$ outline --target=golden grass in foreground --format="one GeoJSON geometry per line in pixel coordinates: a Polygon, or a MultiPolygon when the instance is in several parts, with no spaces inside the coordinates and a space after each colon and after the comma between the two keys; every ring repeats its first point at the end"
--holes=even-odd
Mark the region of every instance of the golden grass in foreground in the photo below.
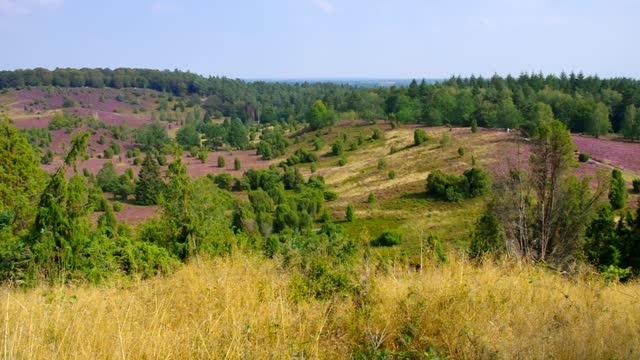
{"type": "Polygon", "coordinates": [[[3,330],[1,350],[4,358],[126,358],[130,359],[239,358],[346,358],[359,354],[370,356],[386,351],[421,356],[431,349],[455,358],[550,358],[571,359],[640,358],[640,286],[636,284],[606,286],[597,278],[568,279],[528,265],[517,264],[473,266],[459,259],[439,267],[430,266],[421,273],[392,268],[386,275],[374,274],[373,267],[362,266],[360,272],[360,294],[327,301],[309,300],[294,304],[288,297],[291,275],[277,266],[277,262],[250,255],[235,255],[229,258],[195,261],[168,278],[97,288],[87,287],[39,288],[23,291],[8,289],[2,290],[3,330]]]}

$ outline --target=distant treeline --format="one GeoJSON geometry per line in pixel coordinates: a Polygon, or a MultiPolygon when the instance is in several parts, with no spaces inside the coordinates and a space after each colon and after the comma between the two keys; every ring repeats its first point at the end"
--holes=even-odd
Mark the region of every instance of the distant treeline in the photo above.
{"type": "Polygon", "coordinates": [[[518,77],[494,75],[490,78],[472,76],[468,78],[454,77],[438,83],[412,81],[408,87],[391,87],[365,88],[333,83],[315,83],[289,84],[258,81],[250,82],[222,77],[205,77],[188,72],[144,69],[62,69],[50,70],[38,68],[28,70],[0,71],[0,89],[34,86],[137,88],[153,89],[180,97],[191,96],[192,101],[199,102],[201,98],[206,98],[202,106],[210,112],[217,111],[226,116],[266,123],[300,121],[308,118],[311,106],[317,99],[344,118],[358,118],[367,120],[384,119],[440,125],[469,126],[474,122],[483,127],[516,128],[530,129],[544,118],[551,116],[563,122],[574,132],[587,132],[596,136],[611,131],[618,132],[623,131],[628,138],[640,138],[640,126],[636,109],[640,104],[640,81],[628,78],[603,79],[574,73],[561,75],[523,74],[518,77]]]}

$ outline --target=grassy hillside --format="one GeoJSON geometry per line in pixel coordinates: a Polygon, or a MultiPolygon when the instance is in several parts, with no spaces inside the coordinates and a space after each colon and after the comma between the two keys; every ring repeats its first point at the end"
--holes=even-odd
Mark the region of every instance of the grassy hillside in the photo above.
{"type": "Polygon", "coordinates": [[[506,261],[496,265],[490,263],[477,267],[461,259],[453,259],[446,265],[428,264],[421,273],[398,266],[382,270],[372,261],[359,265],[360,280],[353,295],[338,296],[326,301],[305,299],[293,300],[291,290],[298,274],[281,269],[278,261],[256,256],[237,254],[230,257],[211,260],[197,258],[170,277],[137,282],[114,282],[101,288],[83,286],[55,288],[41,287],[26,291],[3,289],[0,301],[4,313],[0,348],[5,358],[260,358],[286,359],[291,358],[494,358],[498,359],[531,358],[581,359],[586,358],[636,358],[640,349],[640,286],[636,283],[622,285],[606,284],[600,277],[583,272],[570,279],[523,263],[506,261]]]}

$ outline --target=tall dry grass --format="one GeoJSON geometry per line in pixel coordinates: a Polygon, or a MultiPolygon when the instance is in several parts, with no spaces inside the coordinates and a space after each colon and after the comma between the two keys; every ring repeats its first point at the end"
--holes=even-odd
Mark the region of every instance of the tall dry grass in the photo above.
{"type": "Polygon", "coordinates": [[[170,277],[138,282],[117,282],[97,288],[86,286],[49,288],[43,287],[28,290],[2,289],[0,304],[3,319],[0,351],[4,358],[79,358],[174,359],[197,358],[330,358],[367,357],[379,355],[420,357],[438,354],[454,358],[546,358],[571,359],[640,358],[640,286],[636,284],[606,284],[596,276],[569,279],[532,266],[515,263],[491,264],[475,267],[459,258],[441,266],[430,265],[420,272],[399,268],[376,271],[374,266],[361,265],[358,294],[322,301],[310,299],[294,303],[288,295],[292,275],[278,266],[276,261],[250,255],[237,254],[227,258],[194,261],[170,277]]]}

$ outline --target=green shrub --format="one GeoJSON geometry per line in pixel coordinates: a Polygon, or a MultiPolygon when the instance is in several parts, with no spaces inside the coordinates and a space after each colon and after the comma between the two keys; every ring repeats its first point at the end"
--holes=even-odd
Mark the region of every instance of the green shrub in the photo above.
{"type": "Polygon", "coordinates": [[[375,140],[381,139],[383,136],[382,132],[379,128],[375,128],[373,131],[372,135],[372,139],[375,140]]]}
{"type": "Polygon", "coordinates": [[[344,146],[343,142],[339,141],[336,141],[332,146],[332,155],[337,156],[339,156],[343,154],[344,150],[344,146]]]}
{"type": "Polygon", "coordinates": [[[41,156],[41,164],[51,164],[55,155],[52,150],[47,150],[47,152],[41,156]]]}
{"type": "Polygon", "coordinates": [[[444,133],[441,138],[439,142],[439,144],[443,146],[449,144],[450,140],[450,135],[448,133],[444,133]]]}
{"type": "Polygon", "coordinates": [[[237,171],[241,170],[241,163],[240,159],[236,157],[234,160],[234,169],[237,171]]]}
{"type": "Polygon", "coordinates": [[[477,133],[478,129],[477,121],[474,119],[473,121],[472,119],[471,126],[471,132],[473,133],[477,133]]]}
{"type": "Polygon", "coordinates": [[[116,200],[113,204],[113,209],[115,212],[119,212],[123,210],[123,206],[121,202],[117,201],[116,200]]]}
{"type": "Polygon", "coordinates": [[[585,153],[580,153],[579,156],[579,161],[582,162],[586,162],[590,160],[590,155],[589,155],[585,153]]]}
{"type": "Polygon", "coordinates": [[[374,193],[370,193],[367,199],[367,202],[370,203],[370,204],[375,202],[376,200],[374,193]]]}
{"type": "Polygon", "coordinates": [[[234,177],[227,173],[222,173],[214,177],[214,182],[220,189],[227,190],[231,190],[233,186],[234,182],[234,177]]]}
{"type": "Polygon", "coordinates": [[[341,157],[338,161],[338,164],[339,166],[343,166],[347,164],[347,159],[345,157],[341,157]]]}
{"type": "Polygon", "coordinates": [[[447,175],[443,173],[439,170],[435,170],[428,175],[426,188],[429,195],[452,202],[457,202],[461,201],[465,198],[471,198],[479,196],[483,194],[488,190],[490,183],[489,175],[481,169],[473,168],[464,172],[463,176],[447,175]]]}
{"type": "Polygon", "coordinates": [[[627,200],[628,196],[625,182],[622,175],[621,171],[617,169],[613,169],[611,177],[611,182],[609,194],[609,198],[611,206],[614,210],[623,209],[626,205],[627,200]]]}
{"type": "Polygon", "coordinates": [[[221,155],[217,157],[217,166],[220,168],[224,168],[226,164],[225,158],[221,155]]]}
{"type": "Polygon", "coordinates": [[[329,191],[324,191],[323,196],[326,202],[327,201],[333,201],[337,199],[338,198],[338,194],[337,192],[329,191]]]}
{"type": "Polygon", "coordinates": [[[390,247],[401,244],[403,239],[402,234],[395,230],[385,230],[379,237],[370,242],[371,246],[378,247],[390,247]]]}
{"type": "Polygon", "coordinates": [[[414,132],[414,145],[418,146],[424,143],[428,140],[428,137],[426,133],[423,129],[416,129],[414,132]]]}
{"type": "Polygon", "coordinates": [[[355,219],[355,211],[353,205],[350,203],[348,203],[345,214],[345,218],[347,222],[353,222],[355,219]]]}
{"type": "Polygon", "coordinates": [[[378,160],[377,167],[378,170],[382,170],[382,169],[386,168],[387,164],[386,159],[384,158],[382,158],[378,160]]]}
{"type": "Polygon", "coordinates": [[[198,159],[200,160],[202,164],[206,163],[206,161],[208,157],[208,151],[205,149],[203,149],[197,153],[198,159]]]}
{"type": "Polygon", "coordinates": [[[312,141],[314,148],[315,151],[319,151],[322,147],[322,142],[320,138],[318,137],[314,137],[312,141]]]}
{"type": "Polygon", "coordinates": [[[636,178],[632,180],[633,192],[635,193],[640,193],[640,178],[636,178]]]}
{"type": "Polygon", "coordinates": [[[461,157],[463,157],[465,153],[465,152],[464,148],[460,147],[459,149],[458,147],[458,155],[461,157]]]}
{"type": "Polygon", "coordinates": [[[388,174],[388,178],[390,179],[394,179],[396,178],[396,174],[395,170],[390,170],[388,174]]]}

